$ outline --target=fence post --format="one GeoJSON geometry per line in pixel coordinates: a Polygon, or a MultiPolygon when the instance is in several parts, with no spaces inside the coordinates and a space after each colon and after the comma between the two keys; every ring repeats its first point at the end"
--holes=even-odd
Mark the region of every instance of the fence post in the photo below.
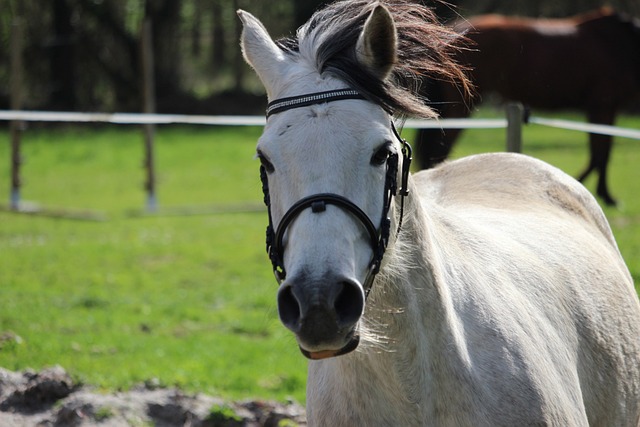
{"type": "MultiPolygon", "coordinates": [[[[155,90],[154,65],[151,21],[148,18],[143,21],[141,35],[141,55],[143,99],[143,113],[155,113],[155,90]]],[[[147,192],[146,210],[149,212],[157,212],[157,206],[155,168],[154,144],[155,124],[144,124],[143,126],[145,145],[145,158],[144,163],[146,174],[145,188],[147,192]]]]}
{"type": "Polygon", "coordinates": [[[509,103],[506,107],[507,129],[507,141],[506,148],[507,152],[522,153],[522,129],[524,106],[520,103],[509,103]]]}
{"type": "MultiPolygon", "coordinates": [[[[12,110],[20,110],[22,107],[22,70],[23,66],[22,59],[23,26],[20,18],[13,19],[11,30],[10,55],[10,104],[12,110]]],[[[21,148],[21,133],[23,126],[23,121],[12,120],[10,124],[11,146],[11,178],[10,209],[16,211],[20,209],[21,198],[20,191],[21,184],[20,171],[22,161],[21,148]]]]}

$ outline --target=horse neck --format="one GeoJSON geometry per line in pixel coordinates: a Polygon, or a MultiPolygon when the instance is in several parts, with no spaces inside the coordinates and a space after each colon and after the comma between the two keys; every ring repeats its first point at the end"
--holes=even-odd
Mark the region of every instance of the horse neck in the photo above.
{"type": "MultiPolygon", "coordinates": [[[[442,271],[443,264],[450,261],[444,259],[438,244],[435,231],[442,227],[442,223],[447,218],[434,206],[424,207],[418,196],[418,190],[410,178],[410,196],[406,199],[405,216],[402,227],[389,253],[389,264],[384,266],[381,279],[372,295],[371,310],[394,325],[400,321],[410,322],[410,325],[424,324],[430,327],[422,329],[417,327],[405,328],[403,324],[396,327],[402,331],[393,330],[397,337],[404,337],[404,333],[425,335],[425,339],[441,339],[439,335],[441,327],[447,335],[451,335],[451,302],[442,271]]],[[[407,339],[416,338],[408,335],[407,339]]]]}
{"type": "MultiPolygon", "coordinates": [[[[309,393],[317,392],[320,377],[325,396],[334,396],[343,403],[336,401],[325,404],[341,406],[350,401],[362,403],[362,392],[366,389],[368,413],[357,416],[371,416],[374,421],[388,419],[398,422],[398,417],[404,417],[404,425],[415,425],[437,411],[438,402],[451,401],[460,392],[462,383],[450,384],[449,378],[460,378],[458,371],[464,364],[464,350],[449,297],[438,272],[439,254],[435,251],[430,230],[436,224],[425,211],[416,197],[406,199],[405,216],[402,230],[385,255],[387,259],[367,303],[365,322],[373,335],[378,337],[373,344],[364,343],[364,349],[350,356],[333,359],[310,367],[309,393]]],[[[416,188],[411,188],[410,194],[417,195],[416,188]]]]}
{"type": "MultiPolygon", "coordinates": [[[[392,253],[386,283],[381,283],[380,290],[387,290],[380,297],[382,323],[390,326],[389,336],[396,337],[388,343],[390,351],[386,355],[393,358],[405,351],[406,355],[397,359],[406,364],[414,364],[415,369],[423,369],[426,362],[430,367],[438,366],[436,374],[448,374],[448,366],[457,371],[465,362],[466,349],[460,332],[459,323],[446,281],[445,264],[455,260],[446,259],[440,248],[436,231],[442,228],[447,218],[435,205],[424,207],[418,196],[420,190],[410,181],[410,197],[406,202],[406,217],[392,253]]],[[[435,375],[430,381],[440,387],[439,380],[435,375]]],[[[372,309],[377,309],[374,300],[372,309]]]]}

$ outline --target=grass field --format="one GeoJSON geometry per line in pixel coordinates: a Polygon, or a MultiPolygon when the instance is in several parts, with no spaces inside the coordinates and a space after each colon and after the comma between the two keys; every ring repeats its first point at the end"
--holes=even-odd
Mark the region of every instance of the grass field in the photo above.
{"type": "MultiPolygon", "coordinates": [[[[258,206],[262,200],[253,151],[260,128],[160,127],[157,132],[158,201],[162,207],[206,208],[213,213],[194,215],[130,215],[144,207],[141,130],[133,127],[100,127],[76,126],[28,130],[24,135],[23,198],[53,209],[88,210],[106,213],[107,221],[86,221],[0,212],[0,366],[15,370],[60,364],[81,381],[111,390],[128,388],[143,381],[156,380],[162,384],[232,398],[304,399],[306,362],[299,353],[293,337],[279,324],[275,307],[276,286],[264,250],[265,212],[245,210],[243,205],[258,206]],[[224,214],[225,206],[239,209],[224,214]]],[[[610,191],[623,202],[619,209],[605,209],[636,282],[640,283],[640,184],[640,141],[617,139],[611,164],[610,191]]],[[[587,162],[586,134],[531,126],[524,129],[525,153],[538,156],[575,176],[587,162]]],[[[504,149],[504,130],[467,131],[455,150],[454,156],[504,149]]],[[[9,154],[7,131],[0,138],[0,202],[9,201],[9,154]]],[[[640,129],[639,118],[623,117],[618,124],[640,129]]],[[[593,178],[586,184],[591,190],[596,186],[593,178]]],[[[486,110],[483,115],[497,114],[486,110]]]]}

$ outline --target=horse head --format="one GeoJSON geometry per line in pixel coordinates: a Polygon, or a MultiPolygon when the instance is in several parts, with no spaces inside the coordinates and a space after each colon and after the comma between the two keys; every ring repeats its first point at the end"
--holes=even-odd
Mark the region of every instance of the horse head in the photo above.
{"type": "MultiPolygon", "coordinates": [[[[296,52],[288,51],[274,42],[260,22],[247,12],[239,11],[244,26],[242,46],[245,57],[263,82],[270,101],[294,102],[293,107],[271,114],[256,149],[266,178],[272,224],[280,241],[276,256],[281,258],[280,286],[278,294],[278,308],[281,322],[295,334],[302,352],[309,358],[322,358],[348,352],[357,346],[359,333],[357,326],[364,310],[367,278],[370,274],[384,210],[387,174],[390,158],[396,158],[402,147],[394,135],[389,114],[380,106],[366,100],[333,73],[322,72],[308,59],[303,37],[296,52]],[[344,99],[326,98],[310,105],[295,103],[300,95],[314,97],[320,94],[334,94],[346,88],[349,95],[344,99]],[[315,200],[302,207],[298,202],[316,196],[315,200]]],[[[354,59],[364,70],[382,81],[388,78],[396,60],[396,29],[388,10],[382,5],[371,10],[358,36],[354,59]]]]}

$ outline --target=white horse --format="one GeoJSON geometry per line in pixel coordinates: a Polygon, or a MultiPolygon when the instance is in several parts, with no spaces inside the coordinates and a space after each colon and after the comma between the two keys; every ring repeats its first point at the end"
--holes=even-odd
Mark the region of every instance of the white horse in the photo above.
{"type": "Polygon", "coordinates": [[[428,116],[431,112],[411,93],[410,78],[424,71],[455,79],[459,70],[446,57],[450,34],[433,22],[428,9],[402,1],[346,0],[324,8],[299,30],[296,38],[274,42],[260,22],[247,12],[238,11],[244,26],[242,45],[244,55],[265,85],[270,102],[268,122],[257,146],[269,212],[269,250],[279,283],[278,304],[281,321],[294,332],[301,350],[310,359],[307,390],[307,415],[310,426],[531,426],[640,426],[640,303],[605,216],[591,195],[575,180],[543,162],[522,155],[496,154],[473,156],[407,177],[408,150],[396,134],[390,113],[428,116]]]}

